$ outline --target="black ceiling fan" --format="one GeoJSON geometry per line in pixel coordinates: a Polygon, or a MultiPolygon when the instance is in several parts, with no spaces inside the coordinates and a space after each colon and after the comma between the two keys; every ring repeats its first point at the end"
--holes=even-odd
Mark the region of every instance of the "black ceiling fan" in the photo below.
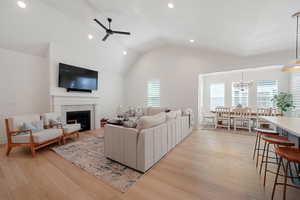
{"type": "Polygon", "coordinates": [[[100,22],[96,19],[93,20],[100,25],[104,30],[105,28],[106,33],[105,37],[101,40],[103,41],[106,41],[109,36],[115,34],[131,35],[130,34],[130,32],[116,31],[115,31],[111,29],[111,24],[112,20],[111,18],[107,18],[108,22],[109,22],[109,26],[108,28],[105,26],[100,22]]]}

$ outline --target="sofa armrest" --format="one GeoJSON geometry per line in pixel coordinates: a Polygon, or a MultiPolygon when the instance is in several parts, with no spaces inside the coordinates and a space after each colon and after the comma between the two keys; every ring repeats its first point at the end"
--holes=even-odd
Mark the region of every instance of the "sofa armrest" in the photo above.
{"type": "Polygon", "coordinates": [[[111,125],[107,124],[106,126],[105,124],[104,137],[104,144],[105,142],[104,148],[105,156],[113,160],[117,161],[126,165],[133,168],[136,168],[136,152],[138,133],[139,133],[137,129],[129,128],[127,128],[120,126],[111,125]]]}

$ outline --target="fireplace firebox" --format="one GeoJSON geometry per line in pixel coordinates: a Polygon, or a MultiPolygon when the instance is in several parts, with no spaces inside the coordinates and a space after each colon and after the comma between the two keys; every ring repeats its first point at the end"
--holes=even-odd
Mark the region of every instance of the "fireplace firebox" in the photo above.
{"type": "Polygon", "coordinates": [[[72,112],[67,112],[66,115],[67,122],[69,121],[76,120],[78,124],[79,122],[81,125],[81,131],[84,131],[91,130],[91,111],[70,111],[72,112]]]}

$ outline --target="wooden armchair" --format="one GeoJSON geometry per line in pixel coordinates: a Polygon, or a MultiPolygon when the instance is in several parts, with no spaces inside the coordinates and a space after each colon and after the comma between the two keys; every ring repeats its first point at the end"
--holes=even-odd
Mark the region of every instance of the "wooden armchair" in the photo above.
{"type": "Polygon", "coordinates": [[[66,123],[61,122],[61,116],[60,115],[60,114],[53,112],[49,113],[46,113],[42,115],[42,118],[46,127],[55,128],[53,127],[60,128],[63,130],[63,142],[64,144],[66,139],[75,135],[79,138],[79,132],[81,129],[81,125],[76,122],[78,121],[74,120],[68,120],[68,124],[66,123]],[[56,121],[60,121],[60,122],[56,123],[52,123],[56,121]]]}
{"type": "Polygon", "coordinates": [[[32,156],[35,156],[35,151],[50,144],[58,142],[59,144],[61,140],[63,131],[57,128],[48,129],[44,129],[37,132],[33,132],[32,130],[22,130],[24,123],[31,123],[36,122],[40,120],[40,115],[36,114],[31,114],[33,115],[28,115],[16,116],[5,119],[6,132],[7,136],[7,150],[6,155],[8,156],[13,147],[25,146],[31,149],[32,156]]]}

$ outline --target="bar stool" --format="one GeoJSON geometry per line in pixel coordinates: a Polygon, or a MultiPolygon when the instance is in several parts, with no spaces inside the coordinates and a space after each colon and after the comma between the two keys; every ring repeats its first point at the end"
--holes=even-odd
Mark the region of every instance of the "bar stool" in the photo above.
{"type": "Polygon", "coordinates": [[[280,156],[280,160],[278,166],[275,179],[272,193],[272,197],[271,199],[273,200],[277,184],[278,185],[282,185],[284,186],[283,195],[283,200],[287,199],[286,198],[286,190],[287,186],[293,187],[299,189],[300,189],[300,187],[299,186],[287,184],[287,178],[298,178],[300,181],[300,177],[299,166],[296,166],[297,164],[299,165],[300,163],[300,149],[283,147],[279,147],[275,149],[275,150],[278,156],[280,156]],[[291,165],[290,162],[294,163],[294,165],[297,176],[293,176],[291,165]],[[283,183],[279,183],[278,180],[278,176],[282,176],[284,177],[284,181],[283,183]],[[280,170],[282,164],[284,170],[284,174],[282,175],[280,174],[280,170]],[[286,160],[286,167],[284,168],[283,158],[284,159],[286,160]],[[287,174],[290,173],[291,175],[287,174]]]}
{"type": "Polygon", "coordinates": [[[265,163],[264,176],[264,187],[266,183],[266,173],[268,172],[275,173],[269,170],[268,169],[268,163],[277,164],[278,164],[278,160],[276,152],[275,153],[276,158],[272,157],[269,157],[270,147],[271,143],[276,148],[282,146],[286,147],[290,147],[294,146],[294,143],[288,140],[286,137],[277,135],[263,135],[262,138],[263,141],[264,139],[264,146],[262,158],[260,167],[260,171],[259,173],[261,174],[263,163],[265,163]],[[271,162],[270,163],[269,158],[276,159],[276,162],[271,162]],[[265,162],[264,160],[265,157],[265,162]]]}
{"type": "Polygon", "coordinates": [[[258,167],[258,163],[260,154],[259,153],[259,152],[264,149],[262,149],[260,148],[261,144],[260,146],[261,140],[261,136],[265,134],[272,135],[278,135],[278,134],[275,130],[263,129],[256,128],[255,131],[256,129],[256,140],[253,153],[253,161],[255,158],[255,156],[257,156],[256,165],[256,167],[258,167]]]}

